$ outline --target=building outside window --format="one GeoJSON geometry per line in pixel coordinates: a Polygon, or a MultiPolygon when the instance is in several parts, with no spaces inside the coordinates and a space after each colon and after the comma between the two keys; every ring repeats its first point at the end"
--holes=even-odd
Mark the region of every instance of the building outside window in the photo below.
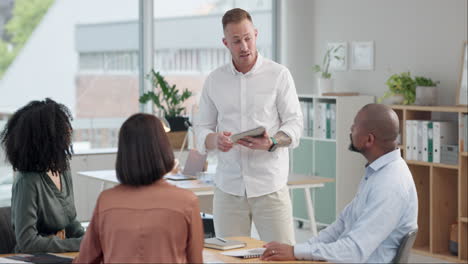
{"type": "MultiPolygon", "coordinates": [[[[28,5],[28,0],[1,0],[0,8],[0,130],[4,127],[9,116],[20,107],[33,100],[39,100],[49,97],[69,107],[74,118],[73,125],[74,131],[73,145],[75,152],[117,147],[118,130],[124,120],[139,110],[139,55],[138,0],[47,0],[37,1],[37,5],[28,5]],[[17,21],[30,21],[27,31],[11,25],[21,24],[17,21]],[[41,19],[35,20],[28,16],[27,7],[37,9],[33,14],[41,19]],[[20,38],[15,38],[18,30],[28,32],[20,38]]],[[[187,88],[193,92],[193,96],[185,104],[187,110],[184,114],[190,117],[195,110],[204,80],[209,72],[230,61],[230,54],[221,41],[223,36],[221,18],[225,11],[235,7],[244,8],[252,14],[255,26],[259,29],[258,50],[263,56],[272,58],[272,0],[154,0],[154,69],[161,72],[169,82],[182,89],[187,88]]],[[[9,205],[13,171],[5,161],[4,153],[0,149],[0,206],[9,205]]]]}

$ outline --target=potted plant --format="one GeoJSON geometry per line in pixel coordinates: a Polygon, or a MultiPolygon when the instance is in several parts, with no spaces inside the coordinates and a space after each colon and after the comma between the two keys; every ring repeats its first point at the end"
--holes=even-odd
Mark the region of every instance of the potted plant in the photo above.
{"type": "Polygon", "coordinates": [[[432,79],[420,76],[416,76],[415,79],[416,91],[416,95],[415,104],[420,105],[434,105],[436,104],[437,92],[436,88],[439,83],[441,82],[437,81],[433,81],[432,79]]]}
{"type": "Polygon", "coordinates": [[[383,97],[379,98],[379,102],[381,102],[385,99],[385,103],[390,104],[404,104],[406,105],[414,103],[415,99],[415,91],[416,85],[409,72],[405,72],[400,74],[394,74],[387,80],[386,84],[390,90],[384,93],[383,97]]]}
{"type": "Polygon", "coordinates": [[[339,49],[344,48],[342,47],[344,46],[340,45],[339,46],[333,47],[328,48],[325,54],[322,62],[322,66],[321,66],[317,64],[313,66],[313,70],[317,73],[321,73],[318,79],[318,94],[321,95],[322,93],[331,92],[333,91],[333,82],[331,78],[332,76],[329,70],[332,55],[335,59],[339,60],[343,60],[343,58],[335,55],[339,49]]]}
{"type": "Polygon", "coordinates": [[[180,93],[176,86],[177,85],[170,85],[159,72],[155,72],[153,68],[147,77],[151,82],[154,89],[145,93],[139,98],[139,102],[144,104],[151,100],[156,106],[158,108],[163,111],[164,116],[169,124],[172,132],[179,131],[186,131],[185,121],[189,119],[181,115],[185,109],[182,105],[193,93],[187,89],[185,89],[180,93]]]}

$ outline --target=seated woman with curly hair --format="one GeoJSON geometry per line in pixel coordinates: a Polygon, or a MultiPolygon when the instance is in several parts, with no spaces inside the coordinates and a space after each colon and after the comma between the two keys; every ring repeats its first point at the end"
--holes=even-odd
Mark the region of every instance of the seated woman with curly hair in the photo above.
{"type": "Polygon", "coordinates": [[[12,194],[12,221],[17,243],[14,251],[24,253],[78,251],[84,231],[80,224],[76,219],[72,181],[70,173],[69,162],[72,153],[71,146],[72,132],[70,111],[64,106],[48,98],[43,101],[33,101],[28,104],[13,114],[0,136],[1,142],[4,147],[7,159],[11,164],[15,172],[12,194]]]}
{"type": "Polygon", "coordinates": [[[78,263],[202,263],[203,239],[204,235],[197,197],[193,192],[179,188],[170,184],[163,179],[164,175],[174,168],[174,154],[160,120],[153,115],[145,114],[135,114],[125,121],[119,132],[118,150],[116,162],[116,172],[117,178],[121,184],[101,193],[96,204],[92,218],[82,242],[79,255],[73,262],[78,263]]]}

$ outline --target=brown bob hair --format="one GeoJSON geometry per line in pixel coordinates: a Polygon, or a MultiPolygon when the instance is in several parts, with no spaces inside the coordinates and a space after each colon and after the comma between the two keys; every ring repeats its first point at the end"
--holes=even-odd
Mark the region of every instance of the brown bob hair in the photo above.
{"type": "Polygon", "coordinates": [[[251,16],[248,12],[240,8],[235,8],[228,11],[223,15],[222,20],[223,30],[225,30],[226,26],[231,23],[236,24],[241,22],[245,19],[247,19],[251,22],[253,23],[251,16]]]}
{"type": "Polygon", "coordinates": [[[174,156],[173,151],[163,127],[161,121],[153,115],[141,113],[138,113],[128,118],[123,124],[120,130],[116,163],[116,175],[119,182],[125,185],[138,186],[149,185],[160,179],[166,174],[174,168],[174,156]]]}

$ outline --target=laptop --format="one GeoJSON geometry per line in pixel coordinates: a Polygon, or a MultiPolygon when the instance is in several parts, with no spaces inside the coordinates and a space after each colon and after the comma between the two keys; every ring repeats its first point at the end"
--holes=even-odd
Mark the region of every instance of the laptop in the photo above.
{"type": "Polygon", "coordinates": [[[169,174],[164,177],[165,179],[177,181],[184,180],[195,180],[197,175],[197,173],[202,172],[206,162],[207,158],[207,154],[200,154],[197,150],[193,149],[192,148],[189,152],[185,165],[183,169],[182,173],[174,174],[169,174]]]}

